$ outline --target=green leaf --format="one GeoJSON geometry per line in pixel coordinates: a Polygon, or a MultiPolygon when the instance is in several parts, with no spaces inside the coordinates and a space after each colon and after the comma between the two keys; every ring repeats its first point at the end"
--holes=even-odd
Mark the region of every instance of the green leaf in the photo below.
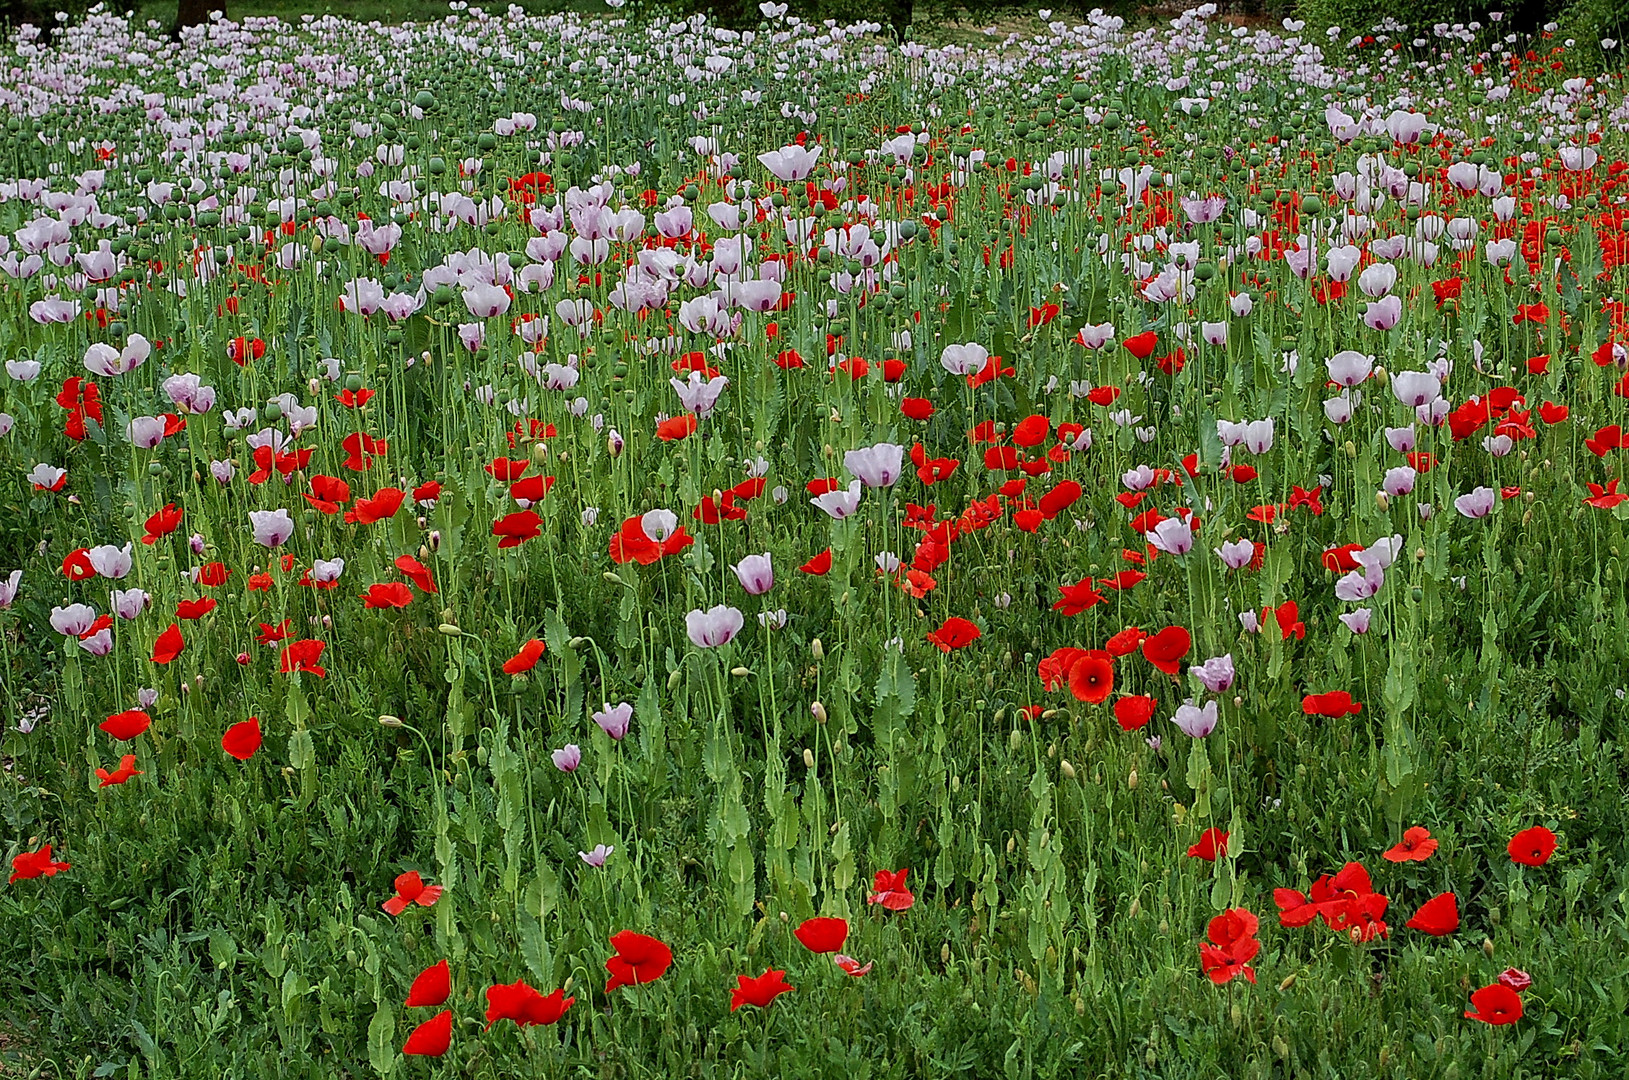
{"type": "Polygon", "coordinates": [[[391,1005],[385,1001],[381,1001],[368,1029],[368,1056],[370,1065],[382,1077],[388,1077],[396,1065],[394,1014],[391,1005]]]}

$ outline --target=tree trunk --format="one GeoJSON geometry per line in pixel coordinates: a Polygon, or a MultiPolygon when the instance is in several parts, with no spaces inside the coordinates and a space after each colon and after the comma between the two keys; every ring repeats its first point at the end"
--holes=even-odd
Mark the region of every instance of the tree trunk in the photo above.
{"type": "Polygon", "coordinates": [[[226,0],[178,0],[176,21],[172,29],[172,37],[179,38],[181,31],[186,28],[207,22],[211,11],[219,10],[225,12],[227,5],[226,0]]]}

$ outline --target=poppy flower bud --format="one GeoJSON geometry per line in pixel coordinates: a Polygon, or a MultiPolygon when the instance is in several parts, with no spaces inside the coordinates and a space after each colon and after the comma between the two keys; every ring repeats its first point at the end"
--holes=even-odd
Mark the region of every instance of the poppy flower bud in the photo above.
{"type": "Polygon", "coordinates": [[[1135,920],[1140,916],[1141,911],[1140,902],[1140,898],[1134,898],[1131,906],[1128,912],[1128,918],[1135,920]]]}
{"type": "Polygon", "coordinates": [[[1066,758],[1060,762],[1060,771],[1062,775],[1068,779],[1072,780],[1076,778],[1076,771],[1070,762],[1066,758]]]}
{"type": "Polygon", "coordinates": [[[1375,502],[1378,509],[1383,512],[1389,511],[1389,498],[1384,491],[1376,492],[1375,498],[1375,502]]]}
{"type": "Polygon", "coordinates": [[[1015,850],[1015,838],[1009,837],[1006,846],[1006,852],[1011,855],[1015,850]]]}
{"type": "Polygon", "coordinates": [[[1236,1000],[1232,1006],[1230,1012],[1230,1019],[1233,1025],[1237,1026],[1242,1023],[1243,1015],[1241,1007],[1236,1000]]]}
{"type": "Polygon", "coordinates": [[[806,747],[803,751],[803,760],[806,768],[813,769],[815,764],[813,752],[806,747]]]}
{"type": "Polygon", "coordinates": [[[438,551],[441,543],[441,533],[437,530],[432,530],[428,537],[429,549],[432,551],[438,551]]]}
{"type": "Polygon", "coordinates": [[[816,701],[811,704],[811,714],[815,721],[820,724],[825,724],[828,718],[826,709],[821,702],[816,701]]]}
{"type": "Polygon", "coordinates": [[[548,458],[548,447],[546,443],[541,442],[537,442],[532,445],[531,456],[534,461],[540,465],[546,462],[548,458]]]}
{"type": "Polygon", "coordinates": [[[1133,769],[1128,776],[1127,781],[1127,786],[1128,790],[1136,790],[1139,782],[1137,770],[1133,769]]]}
{"type": "Polygon", "coordinates": [[[824,656],[824,650],[823,645],[820,639],[816,638],[811,642],[810,651],[813,658],[817,661],[822,660],[824,656]]]}
{"type": "Polygon", "coordinates": [[[382,726],[389,728],[399,728],[404,726],[403,722],[399,717],[389,714],[383,714],[378,717],[378,723],[382,726]]]}
{"type": "Polygon", "coordinates": [[[236,656],[236,661],[240,666],[250,664],[250,654],[246,652],[241,652],[236,656]]]}
{"type": "Polygon", "coordinates": [[[680,669],[676,669],[670,674],[667,685],[668,691],[671,693],[677,689],[681,677],[681,673],[680,669]]]}
{"type": "Polygon", "coordinates": [[[1014,728],[1010,734],[1009,742],[1011,750],[1016,751],[1022,746],[1023,733],[1020,729],[1014,728]]]}
{"type": "Polygon", "coordinates": [[[1272,1048],[1274,1053],[1281,1059],[1285,1059],[1289,1056],[1290,1048],[1288,1044],[1281,1035],[1275,1035],[1272,1041],[1272,1048]]]}
{"type": "Polygon", "coordinates": [[[609,455],[613,458],[619,457],[624,448],[624,439],[618,432],[613,429],[607,437],[607,450],[609,455]]]}
{"type": "Polygon", "coordinates": [[[308,380],[307,387],[309,395],[316,396],[321,393],[321,387],[318,379],[313,377],[308,380]]]}
{"type": "Polygon", "coordinates": [[[444,622],[438,625],[438,631],[444,635],[451,636],[457,636],[461,634],[461,629],[456,624],[444,622]]]}
{"type": "Polygon", "coordinates": [[[429,550],[426,546],[422,545],[421,546],[418,553],[420,560],[428,559],[430,554],[429,550]]]}
{"type": "Polygon", "coordinates": [[[941,952],[941,963],[948,964],[950,957],[950,947],[947,941],[942,945],[941,952]]]}
{"type": "Polygon", "coordinates": [[[1162,919],[1157,930],[1161,936],[1169,936],[1170,930],[1168,920],[1162,919]]]}
{"type": "Polygon", "coordinates": [[[1490,938],[1484,938],[1482,946],[1482,950],[1487,958],[1492,959],[1494,954],[1494,944],[1490,938]]]}
{"type": "Polygon", "coordinates": [[[1414,554],[1416,561],[1423,561],[1426,556],[1426,551],[1423,547],[1417,547],[1414,554]]]}
{"type": "Polygon", "coordinates": [[[1354,459],[1357,455],[1357,450],[1354,442],[1348,439],[1343,446],[1344,452],[1349,459],[1354,459]]]}
{"type": "Polygon", "coordinates": [[[742,678],[751,675],[750,669],[740,666],[731,668],[731,675],[738,678],[742,678]]]}

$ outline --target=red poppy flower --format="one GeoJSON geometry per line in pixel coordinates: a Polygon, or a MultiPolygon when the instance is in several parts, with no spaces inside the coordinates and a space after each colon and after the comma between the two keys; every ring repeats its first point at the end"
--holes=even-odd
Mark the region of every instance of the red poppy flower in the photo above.
{"type": "Polygon", "coordinates": [[[431,907],[441,896],[444,888],[434,885],[425,885],[418,871],[408,871],[398,876],[393,883],[397,893],[382,904],[382,909],[393,916],[398,916],[410,906],[415,903],[423,907],[431,907]]]}
{"type": "Polygon", "coordinates": [[[179,601],[177,607],[177,618],[183,620],[195,620],[212,611],[218,606],[216,599],[206,597],[200,599],[179,601]]]}
{"type": "Polygon", "coordinates": [[[241,761],[249,760],[258,750],[262,744],[262,734],[258,718],[250,717],[249,719],[235,724],[228,728],[224,734],[221,743],[223,750],[232,757],[241,761]]]}
{"type": "Polygon", "coordinates": [[[687,412],[662,422],[657,426],[656,433],[657,438],[665,442],[680,441],[697,430],[698,422],[695,414],[687,412]]]}
{"type": "Polygon", "coordinates": [[[845,942],[849,927],[846,919],[831,917],[815,917],[804,921],[794,932],[798,940],[810,951],[818,954],[839,952],[845,942]]]}
{"type": "Polygon", "coordinates": [[[1512,861],[1522,865],[1535,866],[1544,865],[1555,851],[1557,844],[1557,838],[1551,830],[1542,826],[1534,826],[1517,833],[1508,844],[1507,849],[1512,861]]]}
{"type": "Polygon", "coordinates": [[[1067,617],[1072,617],[1102,602],[1105,598],[1093,589],[1093,579],[1086,577],[1072,586],[1060,586],[1059,590],[1062,598],[1052,605],[1052,609],[1060,612],[1067,617]]]}
{"type": "Polygon", "coordinates": [[[173,622],[166,630],[161,633],[155,642],[151,659],[155,664],[168,664],[174,660],[184,651],[186,644],[178,624],[173,622]]]}
{"type": "Polygon", "coordinates": [[[516,481],[510,487],[510,496],[518,502],[533,504],[543,500],[555,481],[555,477],[551,476],[536,475],[516,481]]]}
{"type": "Polygon", "coordinates": [[[143,710],[133,709],[111,715],[97,726],[115,740],[124,741],[132,740],[148,730],[151,724],[151,717],[143,710]]]}
{"type": "Polygon", "coordinates": [[[905,376],[907,369],[906,362],[897,358],[885,359],[882,366],[884,381],[889,384],[898,383],[905,376]]]}
{"type": "Polygon", "coordinates": [[[909,891],[906,884],[909,868],[894,871],[880,870],[874,875],[873,890],[867,897],[867,904],[881,904],[886,909],[892,911],[905,911],[915,904],[914,894],[909,891]]]}
{"type": "Polygon", "coordinates": [[[1139,627],[1131,626],[1111,636],[1106,642],[1104,648],[1111,656],[1120,657],[1129,655],[1137,650],[1148,636],[1141,631],[1139,627]]]}
{"type": "Polygon", "coordinates": [[[71,868],[69,863],[52,861],[52,846],[48,844],[36,851],[18,854],[12,858],[13,871],[8,880],[8,884],[21,880],[29,880],[41,877],[49,877],[71,868]]]}
{"type": "Polygon", "coordinates": [[[412,581],[415,586],[425,593],[436,594],[438,590],[428,568],[411,555],[401,555],[394,562],[395,567],[412,581]]]}
{"type": "Polygon", "coordinates": [[[1257,917],[1245,908],[1228,910],[1210,920],[1207,929],[1208,942],[1200,944],[1202,968],[1213,983],[1221,986],[1241,974],[1253,983],[1257,980],[1255,974],[1248,962],[1259,953],[1260,943],[1255,936],[1259,925],[1257,917]]]}
{"type": "Polygon", "coordinates": [[[1099,579],[1099,584],[1107,588],[1117,591],[1124,591],[1129,590],[1147,578],[1147,574],[1141,571],[1128,569],[1117,572],[1114,577],[1099,579]]]}
{"type": "Polygon", "coordinates": [[[451,1010],[444,1010],[433,1018],[420,1024],[411,1032],[402,1049],[403,1056],[441,1057],[450,1047],[453,1015],[451,1010]]]}
{"type": "Polygon", "coordinates": [[[440,482],[431,481],[416,487],[412,493],[412,497],[415,502],[422,504],[432,504],[438,500],[441,492],[441,486],[440,482]]]}
{"type": "Polygon", "coordinates": [[[302,639],[285,646],[280,652],[280,672],[286,674],[298,672],[307,672],[319,678],[326,677],[326,670],[318,663],[326,646],[326,642],[316,639],[302,639]]]}
{"type": "Polygon", "coordinates": [[[1138,730],[1150,723],[1158,702],[1154,697],[1133,695],[1120,697],[1114,704],[1114,715],[1119,726],[1126,731],[1138,730]]]}
{"type": "Polygon", "coordinates": [[[498,548],[503,549],[516,547],[527,540],[540,536],[541,519],[535,512],[527,510],[510,513],[492,524],[492,535],[499,537],[498,548]]]}
{"type": "Polygon", "coordinates": [[[651,983],[667,972],[673,960],[671,949],[659,939],[624,929],[613,935],[609,940],[616,954],[606,960],[605,965],[611,977],[606,984],[605,992],[609,994],[619,987],[651,983]]]}
{"type": "Polygon", "coordinates": [[[534,668],[546,650],[546,644],[542,640],[533,638],[526,642],[517,653],[503,664],[505,674],[516,675],[528,672],[534,668]]]}
{"type": "Polygon", "coordinates": [[[365,602],[365,609],[405,608],[413,601],[413,595],[408,586],[398,582],[372,584],[366,593],[360,596],[365,602]]]}
{"type": "Polygon", "coordinates": [[[1584,504],[1596,509],[1611,510],[1623,502],[1629,500],[1629,493],[1618,492],[1620,479],[1613,479],[1605,486],[1591,482],[1586,483],[1591,496],[1583,500],[1584,504]]]}
{"type": "Polygon", "coordinates": [[[1187,848],[1187,856],[1214,863],[1218,858],[1226,857],[1229,833],[1218,828],[1213,827],[1205,829],[1198,842],[1187,848]]]}
{"type": "Polygon", "coordinates": [[[1544,423],[1551,425],[1558,424],[1566,421],[1570,413],[1569,406],[1561,405],[1546,401],[1539,406],[1539,412],[1544,423]]]}
{"type": "Polygon", "coordinates": [[[500,984],[488,987],[486,991],[488,1006],[485,1014],[488,1029],[499,1020],[511,1020],[518,1026],[547,1026],[558,1022],[576,999],[565,997],[563,988],[546,995],[520,980],[513,984],[500,984]]]}
{"type": "Polygon", "coordinates": [[[442,1005],[450,995],[450,974],[448,961],[444,959],[420,973],[411,985],[409,993],[405,1003],[405,1007],[430,1007],[442,1005]]]}
{"type": "Polygon", "coordinates": [[[1451,892],[1444,892],[1427,901],[1407,922],[1406,926],[1432,936],[1445,936],[1453,933],[1460,927],[1460,918],[1455,895],[1451,892]]]}
{"type": "Polygon", "coordinates": [[[981,636],[981,632],[977,626],[969,620],[958,617],[948,617],[937,631],[931,631],[926,635],[927,639],[945,653],[962,648],[970,644],[981,636]]]}
{"type": "Polygon", "coordinates": [[[907,397],[902,399],[900,409],[902,414],[910,419],[918,421],[925,421],[931,418],[935,411],[932,401],[925,398],[907,397]]]}
{"type": "Polygon", "coordinates": [[[831,549],[827,548],[809,559],[799,568],[801,572],[813,575],[824,575],[830,571],[833,557],[831,549]]]}
{"type": "Polygon", "coordinates": [[[1026,448],[1032,448],[1044,442],[1050,434],[1051,426],[1050,419],[1044,415],[1032,414],[1016,424],[1009,435],[1015,445],[1026,448]]]}
{"type": "Polygon", "coordinates": [[[1350,715],[1359,715],[1362,711],[1362,704],[1354,701],[1347,691],[1332,691],[1326,693],[1306,695],[1303,699],[1303,710],[1306,715],[1317,715],[1335,719],[1350,715]]]}
{"type": "Polygon", "coordinates": [[[1146,360],[1152,354],[1158,343],[1158,334],[1153,331],[1146,331],[1124,340],[1121,345],[1139,360],[1146,360]]]}
{"type": "Polygon", "coordinates": [[[1178,673],[1180,662],[1191,648],[1191,635],[1183,626],[1172,626],[1158,632],[1142,643],[1143,656],[1157,669],[1173,676],[1178,673]]]}
{"type": "Polygon", "coordinates": [[[134,776],[143,774],[140,770],[134,768],[137,758],[135,754],[126,754],[121,757],[120,763],[116,770],[110,772],[103,768],[98,767],[95,772],[99,782],[99,788],[121,785],[126,782],[134,776]]]}
{"type": "Polygon", "coordinates": [[[225,565],[219,562],[209,562],[199,568],[196,575],[196,583],[206,587],[218,587],[225,584],[229,577],[231,572],[225,565]]]}
{"type": "Polygon", "coordinates": [[[1087,653],[1075,662],[1069,670],[1068,679],[1070,692],[1076,699],[1089,704],[1101,704],[1112,693],[1114,681],[1114,667],[1112,661],[1105,653],[1094,651],[1087,653]]]}
{"type": "Polygon", "coordinates": [[[353,509],[345,514],[344,521],[348,524],[371,524],[393,517],[400,508],[406,496],[401,489],[390,487],[379,490],[370,498],[358,498],[353,509]]]}
{"type": "Polygon", "coordinates": [[[1038,507],[1043,515],[1049,520],[1056,518],[1059,514],[1071,507],[1081,496],[1083,492],[1082,486],[1074,480],[1063,480],[1043,495],[1038,502],[1038,507]]]}
{"type": "Polygon", "coordinates": [[[744,1005],[751,1005],[766,1009],[777,996],[795,989],[784,981],[785,970],[766,970],[764,974],[755,978],[742,975],[738,977],[738,988],[732,991],[731,1012],[735,1011],[744,1005]]]}
{"type": "Polygon", "coordinates": [[[1304,640],[1306,632],[1305,626],[1299,619],[1299,611],[1297,603],[1293,601],[1288,601],[1274,610],[1273,614],[1280,629],[1282,639],[1287,640],[1293,635],[1299,640],[1304,640]]]}
{"type": "Polygon", "coordinates": [[[1508,986],[1496,982],[1474,992],[1471,996],[1472,1009],[1464,1013],[1465,1018],[1497,1026],[1513,1023],[1521,1019],[1524,1011],[1520,995],[1508,986]]]}
{"type": "Polygon", "coordinates": [[[146,519],[145,526],[145,535],[141,538],[144,545],[152,545],[159,539],[174,532],[180,525],[184,512],[171,503],[146,519]]]}
{"type": "Polygon", "coordinates": [[[530,467],[531,461],[526,458],[512,460],[500,457],[495,459],[482,469],[497,480],[506,483],[520,479],[530,467]]]}
{"type": "Polygon", "coordinates": [[[84,581],[96,576],[96,571],[88,555],[88,549],[80,548],[72,551],[64,557],[61,566],[63,576],[70,581],[77,582],[84,581]]]}
{"type": "Polygon", "coordinates": [[[1424,861],[1438,849],[1438,841],[1431,837],[1429,831],[1423,827],[1416,826],[1407,829],[1401,842],[1384,852],[1382,857],[1389,861],[1396,863],[1407,861],[1424,861]]]}

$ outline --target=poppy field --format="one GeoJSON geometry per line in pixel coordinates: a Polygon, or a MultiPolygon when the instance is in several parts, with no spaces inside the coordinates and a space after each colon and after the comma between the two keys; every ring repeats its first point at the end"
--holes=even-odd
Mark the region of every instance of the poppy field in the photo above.
{"type": "Polygon", "coordinates": [[[980,48],[901,43],[879,26],[805,22],[772,3],[749,33],[641,14],[525,16],[456,4],[434,23],[222,18],[183,33],[99,9],[49,36],[25,27],[0,56],[0,870],[0,1077],[1620,1077],[1629,1036],[1629,586],[1628,98],[1615,44],[1503,33],[1500,22],[1329,35],[1228,25],[1206,7],[1142,30],[1100,12],[980,48]]]}

